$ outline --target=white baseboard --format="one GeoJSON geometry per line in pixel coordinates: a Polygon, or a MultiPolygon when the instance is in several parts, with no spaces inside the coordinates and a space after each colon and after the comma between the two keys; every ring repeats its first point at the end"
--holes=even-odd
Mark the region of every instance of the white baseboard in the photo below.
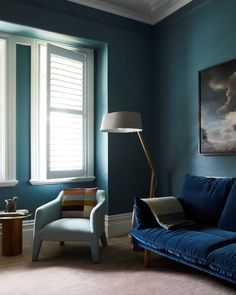
{"type": "Polygon", "coordinates": [[[128,234],[130,232],[132,219],[132,212],[128,212],[130,213],[119,214],[111,215],[105,215],[105,230],[107,237],[112,237],[124,235],[128,234]]]}
{"type": "MultiPolygon", "coordinates": [[[[125,235],[129,233],[131,228],[132,212],[128,213],[111,215],[105,215],[105,230],[107,237],[113,237],[118,236],[125,235]]],[[[33,236],[33,230],[34,220],[27,220],[23,221],[23,245],[30,244],[32,244],[33,236]]],[[[0,224],[0,241],[2,237],[2,232],[1,228],[2,226],[0,224]]],[[[2,245],[2,243],[1,242],[0,245],[0,249],[2,245]]]]}
{"type": "Polygon", "coordinates": [[[33,238],[33,232],[34,220],[26,220],[28,221],[23,221],[23,244],[32,244],[33,238]]]}

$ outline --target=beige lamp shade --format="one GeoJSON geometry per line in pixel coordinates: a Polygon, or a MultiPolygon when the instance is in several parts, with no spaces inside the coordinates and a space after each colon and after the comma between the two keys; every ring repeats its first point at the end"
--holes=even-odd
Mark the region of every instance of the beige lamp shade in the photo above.
{"type": "Polygon", "coordinates": [[[125,133],[138,132],[142,131],[142,127],[141,116],[139,113],[135,112],[111,112],[113,113],[108,113],[103,115],[100,131],[112,133],[125,133]]]}

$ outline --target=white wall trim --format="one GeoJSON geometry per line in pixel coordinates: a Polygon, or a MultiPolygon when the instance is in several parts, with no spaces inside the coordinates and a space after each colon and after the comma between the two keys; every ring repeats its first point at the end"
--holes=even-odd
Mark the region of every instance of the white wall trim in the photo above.
{"type": "Polygon", "coordinates": [[[108,238],[112,237],[126,235],[130,232],[131,228],[132,214],[132,212],[128,212],[130,213],[117,214],[113,215],[105,215],[105,231],[108,238]]]}
{"type": "Polygon", "coordinates": [[[23,221],[23,244],[32,244],[33,240],[33,234],[34,220],[32,219],[33,220],[29,220],[23,221]]]}
{"type": "Polygon", "coordinates": [[[33,185],[43,185],[63,183],[73,183],[86,182],[90,182],[95,180],[97,178],[94,176],[89,176],[87,177],[83,177],[67,178],[49,179],[41,180],[35,179],[30,179],[30,183],[33,185]]]}
{"type": "Polygon", "coordinates": [[[18,180],[15,179],[13,180],[0,181],[0,187],[13,187],[18,184],[18,180]]]}

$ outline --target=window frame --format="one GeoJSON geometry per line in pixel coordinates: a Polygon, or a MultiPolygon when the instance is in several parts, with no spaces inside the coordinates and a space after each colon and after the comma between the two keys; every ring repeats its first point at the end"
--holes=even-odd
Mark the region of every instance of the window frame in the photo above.
{"type": "Polygon", "coordinates": [[[41,108],[39,91],[40,87],[40,61],[39,57],[40,51],[40,46],[45,46],[48,42],[34,39],[32,43],[31,66],[31,143],[31,176],[30,183],[34,185],[65,183],[76,182],[86,182],[95,180],[94,171],[94,54],[93,49],[81,48],[54,42],[50,42],[50,44],[74,51],[78,51],[86,54],[86,69],[85,73],[87,82],[85,88],[87,99],[86,98],[85,110],[87,118],[86,130],[85,131],[87,143],[85,168],[87,174],[83,176],[48,179],[47,176],[46,166],[42,164],[42,155],[40,152],[40,134],[41,130],[40,123],[40,112],[41,108]]]}
{"type": "Polygon", "coordinates": [[[5,44],[4,53],[5,60],[2,60],[2,65],[4,68],[4,72],[5,81],[2,81],[2,85],[4,89],[2,93],[2,103],[3,109],[1,115],[3,114],[0,127],[1,129],[0,133],[3,134],[3,138],[1,138],[0,157],[0,168],[1,172],[0,181],[0,187],[11,187],[15,186],[19,182],[16,178],[16,43],[16,39],[12,36],[4,33],[0,33],[0,39],[4,40],[5,44]]]}

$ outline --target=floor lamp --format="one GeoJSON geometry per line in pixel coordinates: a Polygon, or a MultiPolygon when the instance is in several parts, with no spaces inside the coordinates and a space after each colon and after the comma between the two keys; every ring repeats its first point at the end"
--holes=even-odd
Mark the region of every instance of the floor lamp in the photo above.
{"type": "Polygon", "coordinates": [[[150,153],[145,142],[144,137],[142,130],[142,126],[141,115],[135,112],[114,112],[108,113],[103,115],[100,131],[104,132],[113,133],[129,133],[136,132],[139,138],[151,171],[151,179],[150,186],[149,197],[155,197],[155,191],[157,180],[157,173],[150,153]]]}

